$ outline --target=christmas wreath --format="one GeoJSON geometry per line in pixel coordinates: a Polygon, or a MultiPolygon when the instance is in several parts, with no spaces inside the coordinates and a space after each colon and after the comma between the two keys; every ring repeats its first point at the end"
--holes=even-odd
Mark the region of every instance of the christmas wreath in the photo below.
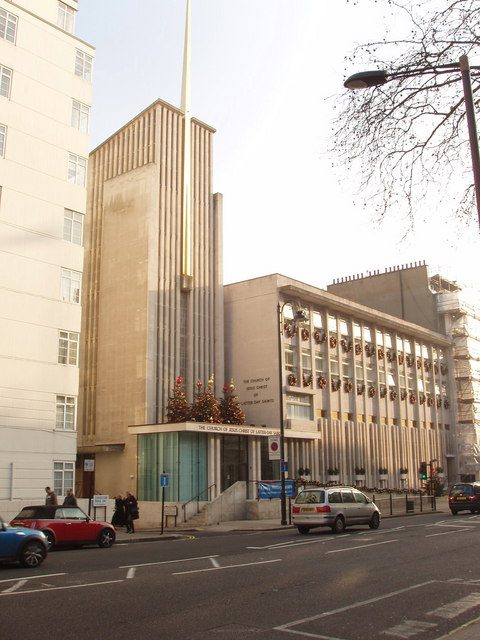
{"type": "Polygon", "coordinates": [[[290,321],[286,321],[284,324],[284,332],[286,336],[290,338],[294,336],[296,332],[296,327],[294,323],[290,321]]]}
{"type": "Polygon", "coordinates": [[[318,377],[318,385],[320,389],[325,389],[327,385],[327,379],[323,376],[322,375],[318,377]]]}
{"type": "Polygon", "coordinates": [[[404,362],[404,355],[403,353],[399,353],[398,356],[398,362],[401,366],[404,362]]]}
{"type": "Polygon", "coordinates": [[[333,392],[339,391],[341,384],[340,380],[332,380],[331,385],[332,391],[335,391],[333,392]]]}
{"type": "Polygon", "coordinates": [[[432,363],[428,360],[424,360],[424,368],[426,372],[430,372],[432,369],[432,363]]]}
{"type": "Polygon", "coordinates": [[[302,341],[308,341],[310,336],[310,332],[308,328],[302,328],[301,331],[301,335],[302,341]]]}
{"type": "Polygon", "coordinates": [[[316,344],[320,344],[326,341],[326,333],[318,329],[315,329],[314,334],[314,339],[316,344]]]}
{"type": "Polygon", "coordinates": [[[312,385],[312,374],[302,374],[302,383],[304,387],[308,387],[312,385]]]}
{"type": "Polygon", "coordinates": [[[440,408],[442,405],[442,401],[440,396],[439,395],[436,399],[436,404],[437,408],[440,408]]]}
{"type": "Polygon", "coordinates": [[[362,351],[362,349],[361,344],[357,343],[355,345],[355,353],[356,355],[360,355],[362,351]]]}
{"type": "Polygon", "coordinates": [[[395,359],[395,351],[389,350],[388,349],[386,356],[387,354],[387,359],[390,363],[394,361],[395,359]]]}
{"type": "Polygon", "coordinates": [[[395,390],[393,389],[391,389],[389,395],[391,401],[395,401],[397,396],[397,394],[395,390]]]}
{"type": "Polygon", "coordinates": [[[365,391],[365,385],[363,384],[357,384],[357,395],[363,395],[365,391]]]}
{"type": "Polygon", "coordinates": [[[433,397],[428,397],[427,401],[427,405],[430,407],[432,407],[434,405],[434,401],[433,397]]]}
{"type": "Polygon", "coordinates": [[[377,351],[378,359],[384,359],[385,353],[383,348],[381,346],[377,351]]]}
{"type": "Polygon", "coordinates": [[[386,387],[381,387],[380,392],[380,397],[382,398],[386,397],[387,393],[387,391],[386,387]]]}
{"type": "Polygon", "coordinates": [[[373,345],[367,344],[365,344],[365,348],[364,346],[366,356],[370,358],[373,354],[374,350],[373,345]]]}
{"type": "Polygon", "coordinates": [[[448,399],[446,397],[443,402],[443,405],[445,409],[449,409],[450,408],[450,404],[448,399]]]}
{"type": "Polygon", "coordinates": [[[413,359],[411,355],[409,354],[407,354],[406,357],[406,363],[408,367],[412,367],[413,363],[413,359]]]}
{"type": "Polygon", "coordinates": [[[287,381],[288,379],[288,384],[291,386],[296,386],[297,384],[297,379],[295,375],[296,374],[290,373],[288,376],[287,381]]]}
{"type": "Polygon", "coordinates": [[[376,390],[374,386],[373,385],[369,387],[368,392],[369,397],[371,398],[375,397],[376,393],[376,390]]]}
{"type": "Polygon", "coordinates": [[[416,403],[417,400],[415,394],[411,393],[409,397],[409,400],[412,405],[416,403]]]}
{"type": "Polygon", "coordinates": [[[337,347],[338,342],[336,337],[334,336],[330,336],[329,342],[330,346],[332,349],[337,347]]]}
{"type": "Polygon", "coordinates": [[[353,385],[351,381],[346,381],[344,384],[344,391],[347,393],[351,393],[353,389],[353,385]]]}
{"type": "Polygon", "coordinates": [[[417,369],[421,369],[422,365],[422,362],[420,358],[417,358],[416,363],[416,365],[417,369]]]}
{"type": "Polygon", "coordinates": [[[422,392],[419,397],[419,404],[423,405],[426,401],[426,397],[422,392]]]}
{"type": "Polygon", "coordinates": [[[400,392],[400,398],[401,400],[405,400],[407,396],[407,393],[405,389],[402,389],[400,392]]]}
{"type": "Polygon", "coordinates": [[[350,340],[342,339],[340,342],[342,349],[345,352],[350,352],[352,349],[352,341],[350,340]]]}

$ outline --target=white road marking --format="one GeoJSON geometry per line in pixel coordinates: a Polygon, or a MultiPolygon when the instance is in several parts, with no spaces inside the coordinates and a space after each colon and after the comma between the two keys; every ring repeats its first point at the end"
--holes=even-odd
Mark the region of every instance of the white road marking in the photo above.
{"type": "Polygon", "coordinates": [[[391,628],[381,632],[381,633],[386,635],[390,635],[402,638],[407,638],[429,630],[434,627],[438,626],[437,624],[413,620],[405,620],[404,622],[391,628]]]}
{"type": "MultiPolygon", "coordinates": [[[[309,540],[301,542],[285,543],[278,543],[274,545],[268,545],[264,547],[246,547],[247,549],[256,550],[262,550],[269,549],[276,550],[282,548],[292,548],[305,545],[321,543],[332,540],[337,538],[329,537],[331,538],[326,538],[309,540]]],[[[351,534],[347,534],[347,536],[342,536],[346,537],[351,534]]]]}
{"type": "Polygon", "coordinates": [[[432,611],[426,613],[426,615],[439,617],[446,619],[451,619],[479,605],[480,603],[480,593],[472,593],[456,601],[452,602],[432,611]]]}
{"type": "Polygon", "coordinates": [[[340,549],[328,551],[327,550],[326,554],[330,554],[350,551],[358,549],[362,549],[370,547],[388,544],[399,541],[397,540],[399,539],[395,539],[393,540],[383,541],[381,542],[368,544],[345,548],[346,549],[340,549]]]}
{"type": "Polygon", "coordinates": [[[135,575],[136,572],[136,568],[135,567],[131,567],[130,569],[129,567],[126,577],[126,579],[133,579],[135,575]]]}
{"type": "Polygon", "coordinates": [[[210,559],[213,566],[217,568],[221,566],[220,565],[219,563],[215,558],[211,557],[210,559]]]}
{"type": "Polygon", "coordinates": [[[442,536],[452,534],[460,533],[471,530],[470,528],[464,528],[462,529],[458,529],[454,531],[450,531],[439,533],[433,534],[429,534],[425,536],[426,538],[431,537],[442,536]]]}
{"type": "MultiPolygon", "coordinates": [[[[347,611],[380,601],[420,588],[430,585],[436,582],[434,579],[426,582],[421,583],[392,592],[373,598],[359,602],[336,609],[305,618],[299,619],[274,628],[274,630],[287,631],[292,631],[289,627],[297,626],[299,625],[347,611]]],[[[310,634],[304,634],[301,632],[297,632],[297,633],[314,637],[323,637],[310,634]]]]}
{"type": "Polygon", "coordinates": [[[123,580],[114,580],[110,581],[73,585],[56,587],[41,589],[34,589],[14,592],[10,593],[0,592],[0,597],[4,596],[15,595],[21,595],[34,593],[38,593],[47,591],[60,590],[64,590],[80,588],[102,585],[106,584],[110,584],[123,582],[123,580]]]}
{"type": "Polygon", "coordinates": [[[29,581],[26,579],[21,579],[23,580],[18,580],[15,584],[1,592],[3,594],[9,593],[13,592],[17,590],[29,581]]]}
{"type": "Polygon", "coordinates": [[[120,566],[119,568],[134,568],[148,566],[160,565],[174,563],[191,561],[198,560],[214,558],[219,557],[218,555],[210,555],[208,556],[196,557],[165,561],[145,563],[141,564],[120,566]]]}
{"type": "MultiPolygon", "coordinates": [[[[48,578],[56,576],[68,575],[65,573],[55,573],[53,574],[45,574],[29,576],[23,579],[27,580],[41,578],[48,578]]],[[[18,576],[17,578],[15,578],[0,580],[0,583],[10,582],[14,582],[18,580],[18,576]]]]}
{"type": "Polygon", "coordinates": [[[172,573],[172,575],[182,575],[195,573],[215,571],[227,569],[233,569],[241,567],[271,563],[280,562],[283,560],[279,559],[275,559],[273,560],[261,561],[257,562],[245,563],[234,565],[230,565],[217,567],[213,567],[205,569],[201,569],[179,572],[172,573]]]}

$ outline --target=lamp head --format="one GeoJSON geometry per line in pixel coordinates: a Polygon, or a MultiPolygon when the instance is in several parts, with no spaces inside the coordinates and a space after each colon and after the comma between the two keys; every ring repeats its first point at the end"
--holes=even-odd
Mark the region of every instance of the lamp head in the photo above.
{"type": "Polygon", "coordinates": [[[373,70],[371,71],[362,72],[351,75],[344,83],[344,87],[353,90],[367,88],[385,84],[388,80],[386,70],[373,70]]]}

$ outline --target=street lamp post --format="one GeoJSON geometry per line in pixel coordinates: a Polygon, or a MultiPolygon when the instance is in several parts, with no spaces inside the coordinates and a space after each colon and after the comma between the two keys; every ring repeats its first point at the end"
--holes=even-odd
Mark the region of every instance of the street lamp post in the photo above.
{"type": "MultiPolygon", "coordinates": [[[[279,327],[278,328],[278,359],[279,381],[279,401],[280,423],[280,468],[281,490],[281,525],[287,525],[286,493],[285,486],[285,475],[286,471],[285,458],[285,423],[283,392],[283,369],[282,346],[283,324],[283,311],[286,305],[292,305],[292,301],[287,301],[282,304],[278,303],[277,307],[279,327]]],[[[298,308],[293,319],[294,326],[306,319],[306,315],[303,309],[298,308]]]]}
{"type": "Polygon", "coordinates": [[[425,75],[436,75],[448,73],[457,68],[461,72],[468,129],[471,155],[478,220],[480,225],[480,157],[472,88],[471,84],[470,69],[480,69],[480,65],[470,67],[467,55],[461,55],[458,63],[454,63],[418,68],[411,68],[391,73],[384,70],[376,70],[357,73],[349,77],[344,83],[345,87],[352,90],[368,88],[382,85],[392,80],[425,75]]]}

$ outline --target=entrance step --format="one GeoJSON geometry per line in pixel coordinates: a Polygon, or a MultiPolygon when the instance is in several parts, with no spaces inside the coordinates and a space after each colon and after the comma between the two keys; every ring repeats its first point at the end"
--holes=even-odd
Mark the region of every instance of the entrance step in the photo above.
{"type": "Polygon", "coordinates": [[[206,506],[203,506],[199,512],[188,519],[185,524],[189,526],[205,526],[208,524],[207,519],[207,513],[206,506]]]}

